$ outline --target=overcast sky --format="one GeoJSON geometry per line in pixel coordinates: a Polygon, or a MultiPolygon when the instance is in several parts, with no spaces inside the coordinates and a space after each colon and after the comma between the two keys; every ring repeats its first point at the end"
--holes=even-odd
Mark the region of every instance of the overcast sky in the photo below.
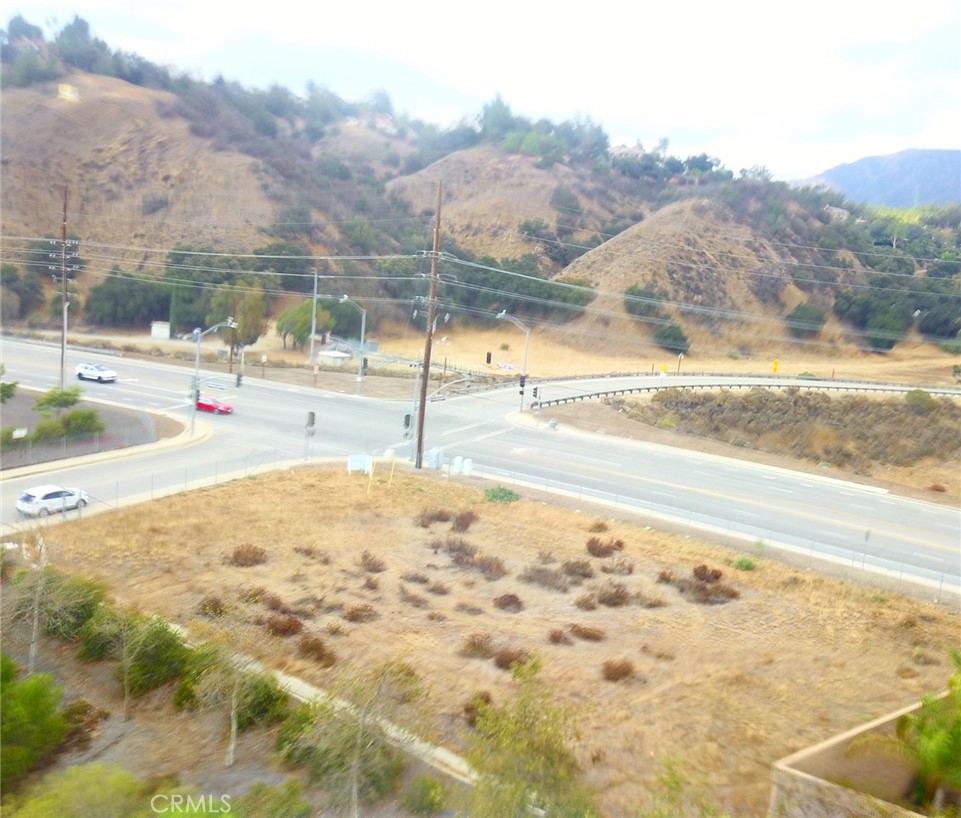
{"type": "Polygon", "coordinates": [[[310,81],[351,102],[365,100],[373,91],[386,90],[396,111],[444,127],[475,117],[498,93],[516,115],[559,122],[580,117],[600,125],[615,145],[640,143],[649,149],[668,139],[668,153],[682,158],[706,152],[734,172],[760,164],[784,181],[804,179],[840,164],[912,148],[961,148],[961,0],[925,0],[883,5],[862,0],[814,0],[789,4],[757,0],[591,3],[489,0],[472,3],[429,0],[342,2],[182,0],[85,0],[81,5],[13,0],[1,25],[18,13],[51,36],[78,14],[111,49],[137,53],[150,61],[207,81],[218,76],[261,90],[276,83],[300,94],[310,81]]]}

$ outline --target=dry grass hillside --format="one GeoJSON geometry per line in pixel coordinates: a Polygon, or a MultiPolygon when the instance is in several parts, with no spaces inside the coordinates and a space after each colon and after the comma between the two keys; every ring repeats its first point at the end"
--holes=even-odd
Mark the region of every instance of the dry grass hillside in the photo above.
{"type": "Polygon", "coordinates": [[[178,244],[207,245],[224,250],[250,249],[264,242],[263,229],[275,220],[275,204],[266,197],[253,160],[243,154],[213,150],[209,141],[192,135],[184,118],[163,114],[176,100],[171,94],[137,87],[115,79],[78,72],[69,79],[80,90],[77,103],[58,97],[56,84],[4,90],[2,125],[3,165],[3,234],[10,236],[40,237],[61,235],[64,185],[68,186],[67,231],[87,245],[110,245],[107,255],[126,270],[143,269],[160,274],[166,253],[178,244]]]}

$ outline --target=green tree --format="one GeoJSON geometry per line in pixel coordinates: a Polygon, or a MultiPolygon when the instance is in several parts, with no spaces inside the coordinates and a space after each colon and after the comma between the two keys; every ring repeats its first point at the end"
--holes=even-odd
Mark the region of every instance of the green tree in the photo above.
{"type": "Polygon", "coordinates": [[[80,387],[70,387],[63,389],[52,389],[37,398],[34,403],[34,409],[43,413],[49,413],[50,410],[55,410],[58,417],[63,410],[75,406],[81,399],[82,394],[80,387]]]}
{"type": "Polygon", "coordinates": [[[669,295],[662,289],[649,283],[642,285],[630,285],[625,291],[624,307],[626,311],[630,314],[640,318],[664,318],[663,305],[669,295]]]}
{"type": "MultiPolygon", "coordinates": [[[[282,339],[284,348],[286,351],[288,338],[292,340],[293,348],[302,347],[309,341],[311,329],[314,323],[311,318],[311,306],[313,299],[303,301],[284,310],[277,319],[275,330],[277,335],[282,339]]],[[[332,316],[328,311],[318,304],[316,312],[316,329],[318,333],[324,332],[333,328],[334,324],[332,316]]]]}
{"type": "Polygon", "coordinates": [[[655,333],[654,340],[663,349],[676,353],[681,353],[686,354],[690,347],[690,342],[679,325],[675,323],[669,325],[660,329],[655,333]]]}
{"type": "Polygon", "coordinates": [[[211,299],[210,310],[206,317],[207,323],[212,325],[224,320],[227,316],[231,316],[237,324],[236,328],[223,328],[218,331],[218,335],[230,351],[231,372],[234,358],[242,347],[252,345],[263,335],[267,328],[267,301],[263,289],[259,286],[250,287],[243,284],[237,285],[221,285],[216,291],[211,299]]]}
{"type": "Polygon", "coordinates": [[[824,309],[808,302],[801,302],[784,319],[789,332],[793,335],[800,338],[812,338],[817,336],[823,328],[826,318],[826,314],[824,309]]]}
{"type": "MultiPolygon", "coordinates": [[[[14,382],[0,380],[0,403],[5,403],[14,397],[18,383],[14,382]]],[[[5,366],[0,363],[0,379],[5,372],[5,366]]]]}
{"type": "Polygon", "coordinates": [[[551,692],[539,677],[540,663],[536,658],[512,670],[517,690],[513,700],[501,706],[481,703],[477,715],[476,732],[469,737],[466,758],[478,775],[475,785],[466,795],[467,814],[475,818],[527,818],[535,808],[545,815],[584,818],[597,815],[589,792],[579,779],[579,769],[568,743],[575,738],[574,714],[554,704],[551,692]]]}
{"type": "Polygon", "coordinates": [[[29,772],[54,754],[66,731],[66,722],[58,710],[62,695],[61,689],[53,684],[52,676],[45,674],[30,675],[19,679],[17,664],[5,654],[0,654],[0,789],[5,795],[29,772]]]}

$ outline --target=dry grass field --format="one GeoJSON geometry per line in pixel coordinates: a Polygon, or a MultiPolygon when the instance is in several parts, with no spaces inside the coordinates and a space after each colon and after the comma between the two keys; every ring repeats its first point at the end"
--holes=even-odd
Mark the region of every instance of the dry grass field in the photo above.
{"type": "MultiPolygon", "coordinates": [[[[576,751],[606,817],[633,816],[663,761],[678,758],[689,777],[736,816],[762,816],[768,799],[768,767],[777,758],[942,688],[948,675],[947,650],[959,644],[958,610],[790,567],[748,547],[754,570],[734,570],[735,551],[607,516],[595,509],[557,508],[527,499],[507,504],[486,501],[483,488],[383,467],[371,479],[340,470],[304,469],[249,479],[116,512],[57,527],[46,534],[55,566],[105,580],[118,603],[163,614],[189,629],[204,626],[200,603],[210,596],[237,607],[252,589],[263,589],[262,602],[246,604],[243,615],[266,663],[321,686],[340,667],[399,657],[416,668],[430,689],[433,738],[457,751],[465,728],[461,708],[474,693],[487,690],[497,700],[510,696],[511,678],[493,659],[464,656],[468,642],[538,654],[558,702],[575,710],[581,735],[576,751]],[[700,565],[721,571],[720,583],[737,593],[723,604],[698,604],[661,578],[691,579],[700,565]],[[330,670],[297,654],[302,634],[318,635],[338,657],[330,670]],[[303,632],[285,639],[268,636],[264,624],[279,611],[301,620],[303,632]],[[262,546],[265,563],[237,568],[229,560],[238,546],[262,546]],[[618,683],[604,680],[605,662],[626,662],[630,675],[618,683]],[[610,556],[593,556],[587,547],[592,538],[616,548],[610,556]],[[499,608],[510,594],[520,599],[521,610],[499,608]]],[[[155,747],[149,759],[124,759],[152,771],[158,757],[189,781],[202,776],[179,727],[169,746],[155,747]]]]}

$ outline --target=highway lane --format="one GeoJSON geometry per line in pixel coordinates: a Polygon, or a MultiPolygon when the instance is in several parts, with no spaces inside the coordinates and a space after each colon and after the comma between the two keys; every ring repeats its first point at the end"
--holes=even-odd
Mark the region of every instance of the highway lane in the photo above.
{"type": "MultiPolygon", "coordinates": [[[[890,572],[911,571],[929,584],[961,589],[961,511],[911,500],[841,480],[731,460],[700,453],[534,424],[532,414],[517,415],[517,386],[429,403],[425,431],[425,464],[434,449],[449,470],[455,457],[471,462],[475,473],[544,493],[561,492],[656,519],[677,521],[707,531],[890,572]]],[[[362,454],[378,457],[392,449],[402,460],[413,460],[413,442],[403,436],[403,415],[413,412],[412,402],[375,400],[249,378],[239,390],[231,380],[201,371],[223,388],[216,393],[238,407],[235,416],[223,417],[197,416],[198,440],[196,445],[101,464],[58,465],[56,481],[86,487],[103,507],[221,481],[229,475],[255,473],[285,464],[362,454]],[[307,411],[316,413],[316,434],[306,436],[307,411]]],[[[123,374],[118,384],[82,384],[87,396],[112,400],[142,410],[165,411],[189,422],[188,391],[192,370],[172,365],[126,359],[111,364],[123,374]]],[[[4,341],[7,377],[46,390],[59,383],[59,350],[4,341]]],[[[37,478],[4,480],[2,518],[8,523],[14,493],[37,478]]],[[[554,383],[553,389],[592,391],[605,381],[554,383]]]]}

